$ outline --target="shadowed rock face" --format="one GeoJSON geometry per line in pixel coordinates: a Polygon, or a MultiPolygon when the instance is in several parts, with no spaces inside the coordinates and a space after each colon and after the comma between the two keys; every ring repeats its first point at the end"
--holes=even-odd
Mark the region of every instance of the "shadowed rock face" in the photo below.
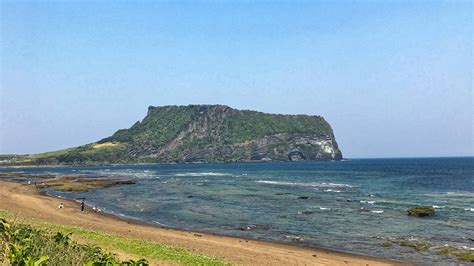
{"type": "Polygon", "coordinates": [[[177,106],[149,107],[146,117],[128,129],[119,130],[109,137],[98,142],[67,150],[57,152],[58,156],[35,156],[35,163],[86,164],[128,163],[157,162],[161,163],[184,162],[227,162],[272,161],[331,160],[342,160],[342,154],[337,145],[331,126],[320,116],[270,114],[246,110],[238,110],[222,105],[189,105],[187,106],[177,106]]]}

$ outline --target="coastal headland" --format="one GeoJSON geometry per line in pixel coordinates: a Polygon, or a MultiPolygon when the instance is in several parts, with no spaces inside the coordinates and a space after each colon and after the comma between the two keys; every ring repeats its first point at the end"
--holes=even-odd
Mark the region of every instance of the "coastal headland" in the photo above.
{"type": "Polygon", "coordinates": [[[332,127],[322,116],[312,115],[294,115],[272,114],[248,110],[239,110],[223,105],[188,105],[186,106],[149,106],[146,116],[127,129],[120,129],[110,136],[93,143],[61,150],[37,154],[19,155],[0,155],[0,166],[69,165],[98,165],[152,163],[211,163],[242,162],[299,161],[341,160],[343,156],[338,146],[332,127]]]}
{"type": "MultiPolygon", "coordinates": [[[[306,247],[246,239],[158,227],[116,217],[111,215],[94,213],[91,209],[86,208],[84,214],[80,210],[79,204],[75,202],[44,195],[32,185],[26,185],[12,182],[0,181],[0,210],[4,210],[13,215],[17,221],[40,226],[45,223],[60,226],[66,226],[115,235],[128,239],[153,242],[186,249],[193,253],[205,255],[219,259],[227,263],[239,265],[407,265],[404,263],[366,256],[316,248],[306,247]],[[56,208],[60,203],[64,203],[64,209],[56,208]]],[[[124,251],[111,246],[106,248],[120,256],[141,256],[129,251],[124,251]]],[[[151,258],[147,258],[152,264],[179,265],[180,261],[166,260],[158,260],[151,258]]],[[[88,241],[88,239],[81,239],[81,241],[88,241]]]]}

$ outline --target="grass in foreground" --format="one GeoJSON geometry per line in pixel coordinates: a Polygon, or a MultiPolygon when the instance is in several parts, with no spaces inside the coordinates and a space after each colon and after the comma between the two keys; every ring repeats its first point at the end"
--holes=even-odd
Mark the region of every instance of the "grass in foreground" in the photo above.
{"type": "Polygon", "coordinates": [[[102,232],[84,229],[79,227],[44,223],[42,227],[56,230],[63,233],[71,233],[75,236],[88,241],[91,241],[97,245],[104,246],[110,249],[123,251],[124,252],[138,255],[150,259],[175,261],[187,265],[229,265],[218,259],[211,257],[194,253],[186,249],[171,246],[150,241],[134,239],[129,239],[118,235],[102,232]]]}
{"type": "Polygon", "coordinates": [[[12,215],[0,209],[0,218],[7,224],[9,234],[22,233],[14,238],[8,237],[0,225],[0,262],[8,261],[13,265],[36,265],[59,265],[148,265],[148,260],[170,261],[174,263],[188,265],[230,265],[218,259],[194,253],[186,249],[143,240],[131,239],[118,235],[71,226],[55,224],[33,222],[34,226],[27,224],[8,223],[5,219],[13,220],[12,215]],[[110,251],[124,253],[147,259],[147,260],[136,260],[121,261],[110,251]],[[20,248],[20,254],[13,249],[14,245],[20,248]],[[14,261],[23,261],[15,264],[14,261]]]}
{"type": "Polygon", "coordinates": [[[14,266],[21,266],[26,265],[30,266],[53,265],[127,265],[145,266],[150,264],[144,259],[136,260],[121,261],[113,254],[105,251],[97,246],[86,244],[80,244],[70,239],[69,234],[64,234],[60,232],[54,233],[39,229],[34,228],[30,225],[24,224],[11,223],[0,217],[0,261],[9,263],[14,266]]]}

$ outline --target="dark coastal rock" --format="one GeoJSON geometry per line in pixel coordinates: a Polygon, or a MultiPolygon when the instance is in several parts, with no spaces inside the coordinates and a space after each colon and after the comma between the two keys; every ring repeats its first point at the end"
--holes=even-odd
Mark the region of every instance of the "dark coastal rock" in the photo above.
{"type": "Polygon", "coordinates": [[[311,197],[307,196],[299,196],[298,199],[308,199],[311,197]]]}
{"type": "Polygon", "coordinates": [[[250,160],[253,161],[271,161],[271,155],[265,152],[255,152],[251,154],[250,160]]]}
{"type": "Polygon", "coordinates": [[[284,192],[279,192],[274,194],[275,195],[288,195],[292,193],[284,192]]]}
{"type": "Polygon", "coordinates": [[[40,184],[35,185],[39,188],[53,187],[55,190],[62,191],[71,191],[86,192],[92,189],[104,188],[121,185],[129,185],[136,184],[136,180],[128,179],[110,178],[106,178],[98,176],[96,177],[76,175],[72,175],[68,176],[60,176],[51,180],[40,183],[40,184]]]}
{"type": "Polygon", "coordinates": [[[403,247],[409,247],[414,249],[417,251],[423,251],[427,250],[432,247],[432,244],[428,242],[422,241],[415,239],[402,239],[400,240],[395,240],[394,243],[396,243],[403,247]]]}
{"type": "Polygon", "coordinates": [[[435,215],[435,210],[433,207],[429,206],[417,206],[407,210],[407,213],[409,216],[422,217],[428,216],[435,215]]]}
{"type": "Polygon", "coordinates": [[[288,160],[293,161],[301,161],[306,159],[305,155],[300,151],[297,149],[295,149],[291,151],[290,152],[288,155],[288,160]]]}

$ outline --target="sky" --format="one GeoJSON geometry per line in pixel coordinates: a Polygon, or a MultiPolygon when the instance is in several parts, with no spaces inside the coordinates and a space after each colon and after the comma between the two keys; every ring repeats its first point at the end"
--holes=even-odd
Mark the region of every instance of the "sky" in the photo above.
{"type": "Polygon", "coordinates": [[[0,154],[15,153],[38,153],[91,143],[143,119],[149,105],[225,104],[238,109],[249,109],[273,113],[321,115],[332,125],[339,146],[346,158],[454,156],[473,156],[473,9],[471,1],[177,1],[5,1],[1,2],[0,60],[0,154]]]}

